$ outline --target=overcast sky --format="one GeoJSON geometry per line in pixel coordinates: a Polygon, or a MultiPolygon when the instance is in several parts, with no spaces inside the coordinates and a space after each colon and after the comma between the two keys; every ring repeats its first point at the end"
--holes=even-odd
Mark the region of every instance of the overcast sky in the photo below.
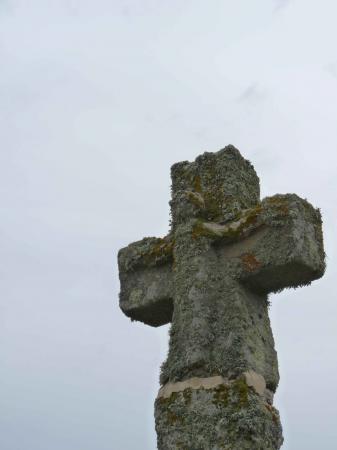
{"type": "Polygon", "coordinates": [[[285,443],[281,450],[336,450],[337,437],[337,306],[334,281],[337,277],[336,224],[337,182],[337,6],[336,0],[235,0],[123,0],[0,0],[0,195],[1,199],[0,242],[0,450],[155,450],[153,404],[158,388],[159,366],[166,356],[168,326],[158,329],[131,322],[118,309],[119,285],[116,258],[118,249],[145,236],[163,236],[168,231],[170,182],[169,170],[174,161],[191,160],[204,151],[215,151],[231,143],[254,164],[260,178],[262,196],[292,192],[306,198],[322,211],[328,268],[325,277],[307,287],[272,296],[271,318],[279,359],[281,379],[276,399],[284,428],[285,443]]]}

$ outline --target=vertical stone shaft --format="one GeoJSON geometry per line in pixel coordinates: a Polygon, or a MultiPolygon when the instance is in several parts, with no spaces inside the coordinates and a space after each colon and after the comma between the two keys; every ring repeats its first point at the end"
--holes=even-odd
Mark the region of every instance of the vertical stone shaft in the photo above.
{"type": "Polygon", "coordinates": [[[174,245],[174,308],[168,357],[162,368],[161,380],[164,390],[156,399],[155,414],[159,450],[184,449],[278,449],[282,440],[281,426],[277,413],[267,401],[265,385],[257,392],[248,387],[244,373],[254,370],[264,382],[268,377],[275,390],[278,382],[277,364],[272,335],[268,318],[266,296],[257,297],[245,290],[235,279],[237,268],[232,266],[229,259],[221,257],[208,236],[199,235],[196,231],[200,218],[216,220],[231,220],[242,208],[257,205],[259,190],[258,179],[251,165],[242,158],[235,149],[229,148],[217,158],[210,154],[205,154],[193,163],[183,163],[175,165],[172,170],[172,209],[174,245]],[[212,385],[206,388],[202,385],[196,388],[190,387],[189,382],[196,378],[212,385]],[[180,391],[167,394],[164,386],[180,387],[180,391]]]}
{"type": "Polygon", "coordinates": [[[266,296],[252,294],[235,281],[229,267],[219,269],[219,257],[207,238],[195,239],[192,232],[193,226],[193,221],[177,227],[175,235],[175,277],[174,308],[168,357],[162,368],[161,383],[181,390],[167,394],[164,388],[155,402],[155,416],[159,450],[178,449],[278,449],[282,441],[282,432],[278,414],[271,404],[272,392],[276,389],[278,378],[276,354],[268,317],[266,296]],[[264,384],[258,392],[248,386],[245,374],[253,371],[261,375],[262,384],[267,380],[269,391],[264,384]],[[213,379],[214,386],[191,386],[190,381],[197,378],[206,384],[213,379]]]}

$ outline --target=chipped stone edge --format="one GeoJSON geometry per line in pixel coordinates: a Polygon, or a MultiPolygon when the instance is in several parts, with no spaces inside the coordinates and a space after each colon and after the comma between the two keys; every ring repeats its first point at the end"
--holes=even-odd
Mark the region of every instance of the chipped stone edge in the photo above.
{"type": "MultiPolygon", "coordinates": [[[[191,389],[195,390],[202,389],[213,389],[221,385],[231,385],[236,380],[228,380],[221,376],[213,376],[204,378],[195,377],[179,382],[174,383],[170,382],[161,387],[159,390],[157,398],[169,398],[174,393],[181,392],[187,389],[191,389]]],[[[272,404],[273,398],[273,392],[266,388],[266,383],[264,377],[252,370],[250,370],[243,373],[242,375],[245,379],[247,386],[252,387],[256,393],[265,399],[268,403],[272,404]]]]}

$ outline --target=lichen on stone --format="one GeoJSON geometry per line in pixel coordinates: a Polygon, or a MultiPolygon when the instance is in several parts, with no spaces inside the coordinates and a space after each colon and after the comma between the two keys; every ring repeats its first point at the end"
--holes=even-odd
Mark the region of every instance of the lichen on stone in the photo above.
{"type": "Polygon", "coordinates": [[[282,442],[282,430],[278,414],[271,404],[279,379],[277,359],[268,313],[268,294],[286,288],[304,285],[322,276],[325,269],[325,259],[320,212],[295,194],[277,195],[260,200],[259,180],[253,166],[231,145],[215,153],[204,152],[193,162],[183,161],[172,166],[171,228],[168,236],[161,238],[145,238],[119,251],[119,262],[121,286],[120,305],[125,315],[156,327],[172,320],[168,357],[161,368],[160,384],[185,383],[193,378],[219,377],[231,381],[227,384],[208,389],[200,388],[174,392],[167,398],[156,398],[155,414],[159,450],[175,449],[278,450],[282,442]],[[268,400],[260,393],[265,390],[269,392],[268,400]],[[264,383],[254,388],[254,381],[264,383]]]}
{"type": "Polygon", "coordinates": [[[163,238],[158,238],[152,237],[144,238],[140,241],[134,243],[120,250],[118,256],[120,270],[122,270],[126,272],[134,270],[140,267],[148,267],[159,266],[173,260],[173,256],[174,238],[170,235],[163,238]]]}
{"type": "Polygon", "coordinates": [[[157,399],[155,405],[156,428],[158,436],[158,448],[167,449],[217,449],[240,450],[245,449],[270,450],[279,449],[283,441],[279,416],[276,409],[267,404],[253,389],[248,387],[242,377],[227,385],[222,385],[210,390],[201,389],[192,391],[187,398],[184,392],[175,393],[168,399],[157,399]]]}

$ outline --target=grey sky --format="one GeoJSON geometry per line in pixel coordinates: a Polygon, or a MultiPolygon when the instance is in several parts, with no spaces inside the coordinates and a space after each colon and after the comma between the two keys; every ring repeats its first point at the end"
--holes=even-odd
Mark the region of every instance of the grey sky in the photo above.
{"type": "Polygon", "coordinates": [[[166,234],[169,220],[169,167],[178,160],[192,160],[204,150],[215,151],[232,142],[253,163],[260,177],[263,196],[294,191],[322,209],[328,269],[325,277],[308,288],[290,290],[272,297],[271,317],[280,363],[281,381],[276,400],[284,424],[285,450],[335,450],[337,438],[336,344],[337,338],[335,288],[337,251],[335,243],[337,188],[337,80],[336,75],[337,53],[336,4],[335,0],[310,1],[219,1],[90,0],[0,0],[0,176],[1,215],[0,378],[0,450],[146,450],[155,448],[153,401],[158,388],[159,367],[167,351],[167,326],[160,330],[129,322],[118,309],[119,286],[116,259],[117,249],[145,236],[166,234]]]}

